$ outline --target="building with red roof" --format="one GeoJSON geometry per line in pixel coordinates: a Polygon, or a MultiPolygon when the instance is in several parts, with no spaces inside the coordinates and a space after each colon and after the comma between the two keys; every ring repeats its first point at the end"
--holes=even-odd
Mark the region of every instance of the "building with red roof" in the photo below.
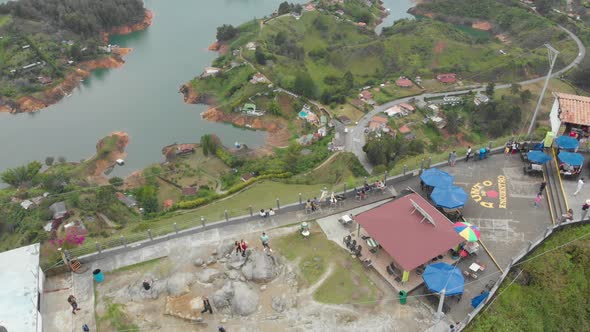
{"type": "MultiPolygon", "coordinates": [[[[408,282],[412,271],[435,260],[453,260],[447,253],[451,249],[456,247],[465,240],[455,231],[453,223],[444,215],[421,196],[416,193],[412,193],[359,214],[354,217],[359,226],[358,234],[365,234],[378,243],[384,252],[369,258],[386,262],[386,267],[393,263],[395,270],[400,271],[401,285],[408,282]]],[[[414,276],[407,286],[411,290],[423,282],[419,276],[414,276]]],[[[386,271],[379,271],[380,265],[376,261],[374,265],[379,273],[385,272],[386,279],[391,278],[386,271]]]]}
{"type": "Polygon", "coordinates": [[[400,77],[397,81],[396,79],[396,84],[398,87],[407,88],[413,87],[411,86],[413,85],[412,81],[405,77],[400,77]]]}
{"type": "Polygon", "coordinates": [[[442,83],[449,84],[454,83],[457,81],[456,74],[454,73],[447,73],[443,74],[438,74],[436,77],[437,80],[442,83]]]}
{"type": "Polygon", "coordinates": [[[369,100],[373,98],[373,96],[371,92],[367,90],[363,90],[359,95],[360,98],[365,100],[369,100]]]}

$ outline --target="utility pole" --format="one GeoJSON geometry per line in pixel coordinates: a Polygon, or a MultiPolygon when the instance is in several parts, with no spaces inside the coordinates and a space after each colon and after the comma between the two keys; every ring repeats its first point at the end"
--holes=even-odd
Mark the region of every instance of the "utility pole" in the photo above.
{"type": "Polygon", "coordinates": [[[544,83],[543,89],[542,89],[535,109],[531,121],[530,125],[527,132],[527,138],[530,139],[534,125],[536,121],[536,118],[542,102],[549,80],[550,80],[556,59],[559,53],[556,49],[551,46],[551,45],[547,43],[543,45],[548,48],[548,58],[550,65],[549,70],[544,83]]]}

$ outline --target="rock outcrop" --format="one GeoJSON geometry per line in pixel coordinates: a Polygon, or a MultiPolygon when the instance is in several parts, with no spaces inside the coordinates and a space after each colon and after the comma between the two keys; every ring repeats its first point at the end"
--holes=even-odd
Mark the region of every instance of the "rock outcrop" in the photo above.
{"type": "Polygon", "coordinates": [[[211,303],[217,310],[235,315],[246,316],[252,314],[257,310],[259,301],[259,295],[254,289],[244,282],[236,281],[227,281],[222,288],[216,291],[210,298],[211,303]]]}
{"type": "Polygon", "coordinates": [[[266,253],[258,251],[250,251],[250,253],[247,257],[246,262],[241,269],[242,273],[246,279],[251,281],[258,282],[267,282],[273,280],[277,276],[278,272],[278,268],[276,260],[273,256],[267,255],[266,253]]]}

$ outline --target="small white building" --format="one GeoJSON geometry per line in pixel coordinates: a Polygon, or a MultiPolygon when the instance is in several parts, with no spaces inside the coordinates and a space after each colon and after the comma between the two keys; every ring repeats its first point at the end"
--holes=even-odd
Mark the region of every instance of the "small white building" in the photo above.
{"type": "Polygon", "coordinates": [[[255,84],[265,84],[270,83],[270,81],[266,76],[259,72],[255,74],[250,81],[250,83],[255,84]]]}
{"type": "Polygon", "coordinates": [[[45,276],[39,265],[39,244],[34,244],[22,247],[0,253],[0,286],[0,325],[7,331],[13,331],[42,332],[42,323],[41,308],[43,289],[45,276]]]}
{"type": "Polygon", "coordinates": [[[205,77],[214,76],[220,73],[221,71],[221,69],[216,67],[205,67],[204,71],[201,75],[201,77],[205,77]]]}
{"type": "Polygon", "coordinates": [[[20,204],[23,209],[27,210],[35,204],[30,200],[25,200],[20,203],[20,204]]]}
{"type": "Polygon", "coordinates": [[[246,47],[247,50],[251,51],[255,51],[257,46],[256,47],[256,43],[252,42],[248,42],[245,47],[246,47]]]}
{"type": "Polygon", "coordinates": [[[474,104],[478,106],[482,104],[485,104],[489,102],[489,97],[485,95],[481,94],[478,93],[474,98],[474,104]]]}

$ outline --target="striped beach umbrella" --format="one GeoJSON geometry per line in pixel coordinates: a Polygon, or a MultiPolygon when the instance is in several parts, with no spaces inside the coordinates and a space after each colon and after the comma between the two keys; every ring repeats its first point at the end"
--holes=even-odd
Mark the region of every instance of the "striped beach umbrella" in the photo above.
{"type": "Polygon", "coordinates": [[[467,241],[472,242],[478,241],[480,237],[480,233],[479,229],[475,226],[467,222],[457,222],[454,226],[455,231],[462,237],[467,240],[467,241]]]}

